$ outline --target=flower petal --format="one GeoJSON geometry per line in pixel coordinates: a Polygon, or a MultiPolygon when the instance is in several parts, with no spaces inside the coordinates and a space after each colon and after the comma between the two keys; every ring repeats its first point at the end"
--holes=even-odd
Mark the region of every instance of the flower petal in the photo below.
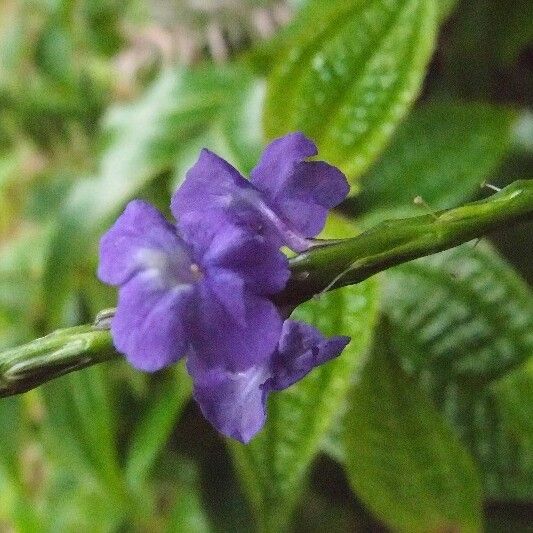
{"type": "Polygon", "coordinates": [[[317,154],[317,149],[315,144],[301,132],[294,132],[286,135],[271,142],[264,150],[258,165],[251,171],[251,182],[259,189],[268,193],[268,196],[273,197],[277,195],[286,186],[286,182],[289,178],[296,164],[308,158],[317,154]]]}
{"type": "MultiPolygon", "coordinates": [[[[181,233],[187,241],[195,245],[195,253],[200,256],[205,252],[218,228],[228,224],[236,225],[255,235],[263,235],[272,245],[278,248],[284,244],[296,251],[308,250],[310,244],[304,237],[287,224],[285,219],[269,205],[265,194],[240,175],[238,171],[224,160],[208,150],[203,149],[197,162],[188,172],[182,185],[173,196],[171,207],[181,233]]],[[[281,160],[278,166],[284,168],[281,160]]]]}
{"type": "Polygon", "coordinates": [[[326,219],[329,210],[343,201],[349,192],[349,185],[343,173],[335,167],[321,161],[313,161],[298,163],[287,179],[284,187],[270,200],[274,209],[288,224],[294,230],[309,238],[314,237],[323,229],[326,219]]]}
{"type": "Polygon", "coordinates": [[[120,288],[117,310],[111,325],[113,339],[116,349],[125,354],[129,362],[136,368],[146,371],[155,371],[176,362],[185,355],[189,347],[189,331],[194,306],[195,286],[188,284],[179,285],[171,288],[161,284],[159,279],[148,271],[136,275],[120,288]]]}
{"type": "Polygon", "coordinates": [[[272,142],[264,151],[259,164],[251,173],[253,185],[265,194],[265,199],[274,212],[286,223],[287,227],[307,238],[315,237],[323,228],[328,210],[339,204],[348,194],[349,186],[344,175],[335,167],[320,161],[304,161],[309,157],[317,154],[316,145],[300,132],[287,135],[272,142]]]}
{"type": "Polygon", "coordinates": [[[198,161],[189,170],[183,183],[173,196],[171,203],[171,210],[178,223],[181,232],[188,241],[201,245],[198,239],[207,239],[209,245],[213,234],[208,228],[218,228],[225,221],[233,219],[237,220],[243,215],[233,210],[232,206],[241,193],[246,194],[248,190],[253,193],[253,189],[247,180],[241,176],[237,170],[223,159],[207,149],[202,149],[198,161]]]}
{"type": "Polygon", "coordinates": [[[219,270],[230,270],[243,280],[246,288],[259,295],[271,295],[281,291],[285,286],[290,276],[287,257],[273,244],[260,235],[254,234],[235,226],[228,226],[219,232],[203,259],[203,265],[210,273],[213,268],[219,270]]]}
{"type": "Polygon", "coordinates": [[[244,280],[231,271],[218,268],[213,268],[208,271],[206,282],[219,303],[223,306],[227,314],[231,316],[241,327],[246,327],[246,312],[244,296],[244,280]]]}
{"type": "Polygon", "coordinates": [[[198,315],[195,321],[193,332],[193,348],[203,360],[205,365],[212,367],[221,366],[231,371],[241,371],[257,364],[261,364],[268,359],[277,345],[281,331],[282,321],[278,310],[271,301],[245,291],[243,295],[243,300],[245,312],[243,323],[239,323],[235,319],[219,301],[205,277],[199,284],[200,293],[198,315]]]}
{"type": "Polygon", "coordinates": [[[263,387],[266,393],[272,390],[283,390],[300,380],[314,368],[338,356],[349,342],[351,338],[343,336],[337,336],[327,339],[316,328],[301,322],[287,320],[284,324],[277,352],[274,354],[271,364],[271,378],[267,380],[263,387]]]}
{"type": "Polygon", "coordinates": [[[174,226],[167,221],[159,211],[149,204],[140,200],[134,200],[128,204],[125,210],[110,229],[103,236],[100,241],[98,275],[100,279],[106,283],[117,285],[123,284],[140,271],[164,264],[178,275],[189,276],[188,270],[190,262],[185,245],[178,235],[174,226]]]}
{"type": "Polygon", "coordinates": [[[260,366],[253,366],[245,370],[237,372],[232,372],[220,367],[207,367],[194,352],[187,358],[187,368],[193,379],[194,385],[193,394],[205,417],[220,433],[246,443],[263,427],[266,415],[265,410],[265,398],[260,386],[266,379],[264,368],[260,366]]]}

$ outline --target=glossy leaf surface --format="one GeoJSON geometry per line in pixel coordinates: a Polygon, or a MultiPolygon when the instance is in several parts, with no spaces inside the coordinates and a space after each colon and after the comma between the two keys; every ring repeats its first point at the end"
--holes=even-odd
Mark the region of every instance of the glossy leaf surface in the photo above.
{"type": "Polygon", "coordinates": [[[509,145],[515,114],[504,108],[479,104],[440,103],[436,102],[414,110],[398,130],[391,143],[377,163],[365,177],[360,200],[365,210],[399,210],[403,215],[420,213],[421,209],[413,204],[413,199],[418,195],[433,209],[445,209],[469,200],[474,192],[478,191],[482,183],[501,160],[509,145]]]}
{"type": "Polygon", "coordinates": [[[527,443],[533,438],[531,427],[523,413],[530,398],[531,373],[527,370],[517,371],[523,365],[530,365],[533,348],[533,300],[526,284],[486,245],[480,243],[474,248],[468,245],[404,265],[390,272],[385,299],[387,313],[393,324],[393,342],[406,370],[417,375],[422,385],[432,396],[435,403],[468,445],[482,472],[486,496],[498,498],[529,498],[533,492],[533,468],[527,443]],[[513,371],[519,373],[513,378],[504,376],[513,371]]]}
{"type": "Polygon", "coordinates": [[[429,399],[418,387],[417,381],[403,371],[388,346],[386,326],[378,330],[377,342],[371,355],[367,360],[350,398],[350,407],[344,422],[345,465],[348,477],[356,493],[376,515],[396,531],[417,532],[454,530],[461,531],[481,531],[481,486],[471,458],[456,436],[433,407],[429,399]]]}
{"type": "Polygon", "coordinates": [[[432,52],[436,26],[436,10],[433,0],[375,0],[368,2],[357,0],[344,0],[337,2],[310,2],[294,24],[294,34],[268,81],[264,118],[265,132],[270,139],[295,130],[302,130],[318,143],[320,157],[339,166],[352,178],[358,176],[375,158],[383,147],[419,92],[426,65],[432,52]]]}

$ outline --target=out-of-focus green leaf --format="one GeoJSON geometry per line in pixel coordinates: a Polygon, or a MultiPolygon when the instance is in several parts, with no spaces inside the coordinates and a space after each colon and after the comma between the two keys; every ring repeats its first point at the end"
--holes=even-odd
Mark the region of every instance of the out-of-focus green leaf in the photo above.
{"type": "Polygon", "coordinates": [[[415,110],[400,127],[392,142],[379,161],[365,177],[360,199],[366,210],[400,209],[405,216],[420,208],[413,205],[413,198],[420,195],[433,209],[444,209],[468,200],[502,158],[509,144],[515,115],[509,110],[484,104],[432,103],[415,110]]]}
{"type": "Polygon", "coordinates": [[[517,367],[533,354],[533,299],[527,286],[502,259],[497,256],[488,245],[481,242],[476,245],[467,244],[448,251],[402,265],[388,272],[386,288],[385,309],[393,324],[398,326],[398,339],[403,361],[409,371],[420,372],[432,367],[435,371],[433,377],[436,383],[444,383],[452,377],[473,382],[486,383],[517,367]]]}
{"type": "MultiPolygon", "coordinates": [[[[518,440],[522,443],[525,450],[533,450],[533,421],[530,411],[533,404],[533,357],[530,357],[524,366],[506,376],[493,385],[493,389],[497,400],[501,407],[502,414],[506,418],[506,422],[509,430],[515,434],[518,440]]],[[[530,472],[533,477],[533,456],[530,456],[530,472]]],[[[533,478],[531,487],[533,488],[533,478]]]]}
{"type": "Polygon", "coordinates": [[[27,231],[21,231],[19,235],[2,244],[0,248],[0,348],[6,348],[27,341],[35,334],[35,324],[39,321],[41,310],[39,306],[39,281],[42,271],[42,265],[45,251],[44,247],[47,228],[34,229],[29,227],[27,231]]]}
{"type": "Polygon", "coordinates": [[[504,2],[496,2],[496,6],[491,6],[494,11],[494,18],[499,25],[497,52],[500,60],[506,63],[510,63],[515,60],[519,54],[525,47],[530,46],[533,39],[533,3],[529,0],[512,0],[504,2]]]}
{"type": "MultiPolygon", "coordinates": [[[[314,370],[301,381],[283,392],[275,393],[269,398],[267,422],[263,430],[247,446],[236,444],[231,446],[243,483],[255,509],[260,524],[266,531],[280,531],[287,527],[294,506],[302,492],[308,467],[319,449],[322,440],[342,406],[360,356],[368,347],[377,313],[378,295],[376,278],[361,284],[326,294],[301,306],[296,310],[294,318],[313,324],[328,336],[343,334],[352,336],[352,340],[339,358],[314,370]]],[[[353,228],[340,219],[332,222],[325,235],[341,237],[343,233],[354,232],[353,228]]]]}
{"type": "Polygon", "coordinates": [[[183,487],[183,490],[178,492],[176,503],[172,511],[166,530],[168,533],[181,532],[179,531],[194,533],[209,533],[212,529],[202,508],[200,499],[198,493],[188,488],[183,487]]]}
{"type": "Polygon", "coordinates": [[[182,532],[193,533],[208,533],[213,531],[205,512],[200,498],[198,474],[195,467],[181,457],[176,466],[180,471],[177,476],[180,481],[178,488],[175,495],[175,501],[165,528],[168,533],[182,532]]]}
{"type": "Polygon", "coordinates": [[[187,170],[195,163],[202,148],[207,148],[213,151],[228,161],[246,176],[257,163],[263,147],[260,115],[264,96],[264,83],[256,79],[243,80],[242,88],[228,99],[218,119],[206,130],[199,135],[181,144],[174,169],[175,175],[171,183],[172,194],[184,180],[187,170]]]}
{"type": "Polygon", "coordinates": [[[113,68],[109,62],[105,63],[96,57],[95,43],[91,43],[87,31],[88,20],[85,0],[77,4],[76,9],[64,2],[33,2],[8,0],[0,8],[0,87],[0,104],[4,120],[10,124],[10,138],[14,145],[18,144],[21,137],[29,134],[33,142],[43,147],[49,152],[68,152],[73,148],[72,137],[87,143],[85,135],[94,132],[95,125],[112,93],[113,68]]]}
{"type": "Polygon", "coordinates": [[[31,395],[23,398],[7,398],[0,401],[0,530],[13,531],[37,531],[43,519],[42,510],[36,506],[36,502],[43,493],[44,478],[42,471],[39,442],[35,441],[31,432],[31,426],[34,421],[35,413],[29,413],[33,408],[31,395]]]}
{"type": "Polygon", "coordinates": [[[247,86],[243,87],[242,92],[234,97],[233,102],[229,104],[223,112],[216,129],[220,131],[221,142],[226,148],[228,159],[242,172],[247,175],[258,162],[261,153],[262,143],[261,115],[265,89],[263,81],[251,80],[247,86]]]}
{"type": "Polygon", "coordinates": [[[6,474],[12,477],[16,477],[16,473],[18,469],[18,455],[23,437],[23,424],[21,423],[22,417],[21,398],[8,398],[0,402],[0,448],[1,452],[0,459],[0,469],[6,474]]]}
{"type": "Polygon", "coordinates": [[[242,85],[247,82],[246,72],[238,68],[216,68],[204,67],[196,70],[163,71],[141,100],[130,105],[116,108],[108,115],[106,129],[107,145],[102,154],[97,178],[85,180],[78,183],[67,200],[57,222],[57,229],[52,238],[44,279],[44,291],[50,324],[57,325],[62,322],[62,306],[77,265],[94,255],[98,234],[127,201],[140,194],[144,187],[162,171],[171,169],[183,142],[205,129],[242,85]]]}
{"type": "Polygon", "coordinates": [[[458,0],[439,0],[438,5],[439,14],[441,19],[441,20],[445,20],[452,12],[456,6],[458,2],[458,0]]]}
{"type": "MultiPolygon", "coordinates": [[[[480,409],[481,401],[475,402],[476,423],[470,434],[474,438],[477,445],[479,458],[484,467],[485,479],[488,493],[493,497],[505,500],[522,500],[529,503],[533,497],[533,423],[531,417],[531,407],[533,403],[533,357],[530,357],[526,364],[493,384],[487,394],[486,409],[480,409]]],[[[470,421],[465,417],[465,423],[470,421]]]]}
{"type": "Polygon", "coordinates": [[[110,510],[116,513],[123,512],[126,494],[118,462],[116,443],[116,412],[109,396],[109,382],[106,378],[106,369],[101,366],[95,366],[61,378],[42,387],[43,395],[47,411],[43,432],[50,454],[61,463],[61,467],[75,474],[81,483],[92,480],[93,490],[96,494],[106,494],[110,510]]]}
{"type": "Polygon", "coordinates": [[[526,284],[487,246],[480,243],[474,248],[468,245],[400,266],[389,272],[386,294],[384,299],[386,311],[393,326],[392,340],[406,370],[418,376],[421,384],[432,396],[438,408],[455,427],[461,437],[468,445],[482,472],[485,491],[488,497],[504,499],[529,498],[533,495],[533,466],[527,440],[533,438],[520,410],[529,409],[527,387],[531,385],[530,376],[522,375],[512,387],[515,377],[497,381],[530,359],[533,353],[533,300],[526,284]]]}
{"type": "Polygon", "coordinates": [[[530,102],[532,78],[531,70],[528,66],[528,56],[526,50],[533,37],[533,3],[529,0],[478,0],[474,2],[464,1],[458,3],[453,19],[446,32],[446,43],[441,48],[438,85],[434,87],[435,91],[471,99],[489,98],[498,101],[530,102]]]}
{"type": "Polygon", "coordinates": [[[169,372],[170,376],[146,411],[135,431],[128,453],[126,461],[126,478],[130,487],[134,489],[142,485],[146,479],[158,455],[166,444],[169,436],[191,394],[191,382],[182,363],[172,368],[169,372]]]}
{"type": "Polygon", "coordinates": [[[434,0],[375,0],[368,2],[357,0],[342,0],[337,2],[312,2],[303,9],[294,26],[294,35],[268,82],[264,118],[265,131],[268,137],[275,137],[294,130],[302,130],[317,142],[321,157],[339,166],[352,178],[358,176],[375,158],[383,147],[419,92],[425,69],[433,48],[437,18],[434,0]]]}
{"type": "Polygon", "coordinates": [[[203,67],[196,70],[164,70],[140,100],[129,105],[114,108],[108,115],[104,131],[109,141],[102,155],[97,179],[88,181],[74,193],[71,201],[86,202],[90,207],[90,217],[87,222],[91,225],[100,225],[121,206],[160,172],[171,167],[182,142],[204,128],[214,119],[231,97],[245,82],[245,72],[235,68],[219,68],[203,67]],[[85,198],[88,187],[95,195],[89,199],[85,198]]]}
{"type": "Polygon", "coordinates": [[[416,380],[403,371],[388,346],[386,326],[379,331],[375,348],[366,362],[350,398],[350,407],[344,422],[344,442],[346,453],[346,472],[356,493],[376,515],[396,531],[415,532],[438,531],[481,531],[481,485],[471,457],[419,387],[416,380]]]}

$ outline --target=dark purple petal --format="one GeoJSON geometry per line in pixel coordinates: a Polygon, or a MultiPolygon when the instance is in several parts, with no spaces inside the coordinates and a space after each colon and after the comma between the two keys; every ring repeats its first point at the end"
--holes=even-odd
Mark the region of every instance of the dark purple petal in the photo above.
{"type": "Polygon", "coordinates": [[[251,182],[259,189],[268,193],[268,197],[275,197],[280,191],[286,187],[286,183],[297,163],[317,154],[317,150],[316,145],[301,132],[294,132],[286,135],[271,142],[264,150],[258,165],[251,171],[251,182]]]}
{"type": "Polygon", "coordinates": [[[183,183],[173,196],[171,207],[182,236],[194,247],[196,255],[203,255],[211,242],[218,229],[227,225],[237,225],[256,235],[262,235],[276,248],[285,244],[297,251],[307,250],[309,242],[287,225],[265,201],[263,194],[239,174],[237,170],[224,160],[208,150],[204,149],[195,165],[189,170],[183,183]]]}
{"type": "Polygon", "coordinates": [[[210,279],[204,278],[199,284],[200,293],[198,315],[195,321],[193,332],[193,346],[198,356],[203,358],[204,364],[210,367],[221,366],[231,371],[240,371],[256,364],[263,364],[274,350],[277,344],[281,333],[282,321],[278,310],[270,300],[257,296],[245,291],[243,296],[244,314],[244,320],[240,323],[230,314],[214,292],[210,285],[210,279]]]}
{"type": "Polygon", "coordinates": [[[285,187],[274,197],[270,199],[271,204],[276,212],[280,213],[281,218],[287,222],[288,226],[309,238],[316,236],[323,229],[326,219],[329,210],[343,201],[349,192],[349,186],[343,173],[333,166],[321,161],[313,161],[298,163],[288,178],[285,187]]]}
{"type": "Polygon", "coordinates": [[[167,221],[159,211],[149,204],[139,200],[134,200],[128,204],[125,210],[110,229],[101,237],[98,272],[99,278],[104,282],[115,285],[123,284],[140,271],[152,268],[165,269],[167,275],[190,276],[189,268],[190,262],[186,247],[177,234],[174,226],[167,221]]]}
{"type": "Polygon", "coordinates": [[[211,242],[213,232],[206,228],[217,229],[225,222],[232,220],[238,220],[244,215],[233,209],[236,199],[242,194],[254,193],[253,189],[247,180],[241,176],[237,170],[223,159],[207,149],[203,149],[197,162],[187,173],[183,183],[173,196],[171,203],[171,210],[183,235],[188,241],[204,248],[211,242]],[[207,238],[207,243],[197,242],[207,238]],[[198,230],[199,224],[202,229],[198,230]]]}
{"type": "Polygon", "coordinates": [[[349,337],[334,337],[327,339],[314,328],[306,324],[288,320],[284,324],[279,346],[266,361],[256,363],[239,371],[230,370],[219,361],[207,361],[204,356],[195,350],[188,356],[187,367],[193,379],[194,385],[194,396],[207,420],[220,432],[225,435],[246,443],[264,426],[266,411],[265,407],[268,394],[272,391],[285,389],[302,378],[315,367],[339,355],[349,341],[349,337]]]}
{"type": "Polygon", "coordinates": [[[260,366],[253,366],[245,370],[237,372],[232,372],[220,367],[207,367],[196,353],[192,353],[187,360],[187,368],[193,379],[194,385],[193,394],[201,409],[204,417],[221,433],[246,444],[263,427],[265,420],[265,400],[261,385],[266,379],[264,368],[260,366]]]}
{"type": "Polygon", "coordinates": [[[224,309],[225,312],[238,324],[242,327],[246,327],[247,324],[245,302],[245,291],[243,279],[234,273],[225,269],[209,268],[205,282],[209,287],[214,297],[224,309]]]}
{"type": "Polygon", "coordinates": [[[136,368],[146,371],[155,371],[176,362],[185,355],[189,347],[189,333],[191,318],[194,307],[195,286],[188,284],[178,285],[170,288],[160,283],[160,279],[148,271],[136,275],[120,288],[117,310],[112,322],[111,328],[114,344],[117,350],[125,354],[129,362],[136,368]]]}
{"type": "Polygon", "coordinates": [[[287,320],[284,324],[277,352],[273,356],[271,364],[271,378],[263,385],[266,392],[273,390],[283,390],[301,379],[314,368],[338,356],[349,342],[351,338],[343,336],[337,336],[327,339],[315,328],[305,323],[287,320]]]}
{"type": "Polygon", "coordinates": [[[348,194],[349,186],[344,175],[336,168],[324,162],[318,161],[304,161],[308,157],[316,155],[316,146],[301,133],[292,133],[274,141],[266,148],[258,165],[252,172],[252,184],[264,194],[265,201],[289,228],[307,238],[314,237],[323,229],[328,210],[339,204],[348,194]]]}
{"type": "Polygon", "coordinates": [[[290,276],[287,257],[274,245],[261,236],[252,233],[236,226],[229,226],[219,231],[206,254],[202,259],[202,264],[211,277],[216,277],[211,274],[212,270],[229,270],[242,279],[247,289],[258,295],[271,295],[283,290],[290,276]]]}

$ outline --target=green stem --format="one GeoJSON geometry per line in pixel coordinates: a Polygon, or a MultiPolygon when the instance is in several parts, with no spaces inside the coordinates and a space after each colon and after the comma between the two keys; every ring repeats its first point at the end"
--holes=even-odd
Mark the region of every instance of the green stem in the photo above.
{"type": "MultiPolygon", "coordinates": [[[[327,241],[290,260],[292,275],[286,289],[275,297],[275,302],[283,309],[288,311],[322,291],[357,283],[379,272],[404,262],[441,251],[482,236],[492,231],[505,228],[520,222],[533,219],[533,180],[515,182],[487,199],[429,215],[383,222],[372,229],[350,239],[327,241]]],[[[104,361],[120,357],[114,349],[110,332],[104,327],[107,314],[94,326],[88,325],[63,329],[25,345],[0,353],[0,397],[24,392],[58,376],[104,361]]]]}
{"type": "Polygon", "coordinates": [[[108,330],[97,329],[89,325],[75,327],[58,330],[42,338],[37,339],[25,345],[8,350],[0,354],[0,397],[22,393],[59,376],[77,370],[105,361],[119,357],[113,346],[111,335],[108,330]]]}
{"type": "Polygon", "coordinates": [[[423,216],[385,221],[355,237],[338,241],[330,241],[295,257],[291,261],[292,276],[285,290],[276,297],[275,302],[282,307],[292,308],[323,291],[358,283],[379,272],[405,262],[451,248],[499,229],[503,229],[523,221],[533,220],[533,180],[524,180],[515,182],[488,198],[459,207],[423,216]]]}

